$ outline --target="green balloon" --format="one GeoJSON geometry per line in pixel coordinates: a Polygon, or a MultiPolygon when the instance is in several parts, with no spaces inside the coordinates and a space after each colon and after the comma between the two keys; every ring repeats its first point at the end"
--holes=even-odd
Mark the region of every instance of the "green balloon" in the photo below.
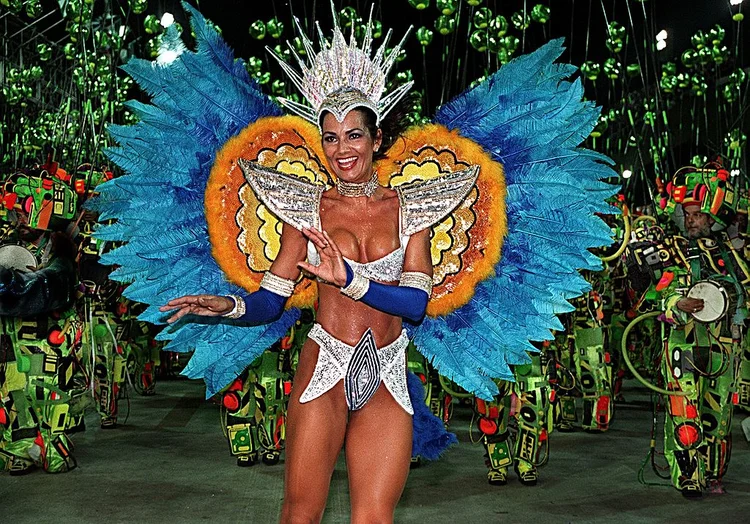
{"type": "Polygon", "coordinates": [[[63,52],[67,60],[73,60],[75,57],[76,49],[74,44],[69,42],[63,47],[63,52]]]}
{"type": "Polygon", "coordinates": [[[412,71],[409,70],[405,71],[401,71],[397,73],[396,77],[396,81],[402,84],[404,84],[413,81],[413,76],[412,71]]]}
{"type": "Polygon", "coordinates": [[[671,93],[675,91],[678,86],[678,82],[677,78],[673,75],[668,75],[662,77],[660,81],[660,87],[663,91],[667,93],[671,93]]]}
{"type": "Polygon", "coordinates": [[[732,16],[732,20],[736,22],[741,22],[743,19],[744,21],[744,14],[740,12],[738,12],[732,16]]]}
{"type": "Polygon", "coordinates": [[[738,69],[730,75],[730,81],[738,85],[740,85],[745,82],[747,76],[746,72],[742,69],[738,69]]]}
{"type": "Polygon", "coordinates": [[[272,82],[271,87],[272,94],[276,96],[281,96],[285,93],[286,85],[284,81],[277,79],[272,82]]]}
{"type": "Polygon", "coordinates": [[[711,48],[711,54],[714,62],[719,65],[725,62],[729,59],[729,51],[726,45],[719,46],[711,48]]]}
{"type": "Polygon", "coordinates": [[[531,15],[531,19],[535,22],[544,24],[548,22],[550,18],[551,11],[549,7],[545,5],[541,4],[537,4],[532,8],[531,15]]]}
{"type": "Polygon", "coordinates": [[[528,14],[524,15],[524,13],[518,11],[513,13],[511,17],[511,22],[516,29],[520,31],[524,30],[529,27],[530,22],[530,18],[528,14]]]}
{"type": "Polygon", "coordinates": [[[289,61],[291,57],[291,51],[286,46],[282,46],[277,44],[273,49],[274,53],[285,62],[289,61]]]}
{"type": "Polygon", "coordinates": [[[701,29],[691,36],[691,43],[695,48],[699,50],[703,48],[706,44],[706,36],[701,29]]]}
{"type": "Polygon", "coordinates": [[[589,80],[594,81],[598,78],[601,70],[601,65],[593,61],[586,61],[581,67],[581,71],[585,78],[589,80]]]}
{"type": "Polygon", "coordinates": [[[44,43],[37,44],[37,50],[39,57],[41,61],[47,61],[51,58],[52,54],[52,50],[48,45],[44,43]]]}
{"type": "Polygon", "coordinates": [[[453,16],[441,15],[435,20],[435,27],[438,32],[443,36],[447,35],[451,33],[455,30],[456,26],[456,20],[453,16]]]}
{"type": "Polygon", "coordinates": [[[638,64],[630,64],[626,66],[626,75],[631,78],[639,75],[641,70],[640,69],[640,65],[638,64]]]}
{"type": "Polygon", "coordinates": [[[419,10],[423,10],[430,6],[430,0],[408,0],[410,5],[416,9],[419,10]]]}
{"type": "Polygon", "coordinates": [[[662,76],[671,75],[675,75],[677,72],[677,67],[675,63],[673,62],[667,62],[663,64],[662,69],[662,76]]]}
{"type": "Polygon", "coordinates": [[[690,85],[690,76],[684,73],[681,73],[676,76],[677,83],[677,87],[681,89],[685,89],[689,87],[690,85]]]}
{"type": "Polygon", "coordinates": [[[605,44],[608,49],[613,53],[618,53],[622,51],[624,44],[622,39],[618,38],[614,38],[610,36],[606,39],[605,44]]]}
{"type": "Polygon", "coordinates": [[[144,28],[147,34],[156,34],[160,32],[161,25],[159,19],[153,14],[148,14],[144,20],[144,28]]]}
{"type": "Polygon", "coordinates": [[[711,48],[706,47],[702,47],[702,48],[698,50],[698,58],[699,62],[703,65],[707,65],[712,61],[713,57],[711,48]]]}
{"type": "Polygon", "coordinates": [[[292,42],[292,44],[296,52],[299,56],[305,56],[307,51],[304,45],[304,43],[301,37],[295,37],[292,42]]]}
{"type": "Polygon", "coordinates": [[[502,47],[498,50],[497,54],[498,60],[502,66],[510,61],[510,54],[509,54],[507,49],[503,47],[502,47]]]}
{"type": "Polygon", "coordinates": [[[654,113],[651,111],[647,111],[644,115],[644,122],[648,125],[652,127],[655,125],[656,118],[654,113]]]}
{"type": "Polygon", "coordinates": [[[428,46],[432,42],[434,33],[431,29],[425,27],[421,27],[417,30],[416,34],[418,42],[424,47],[428,46]]]}
{"type": "Polygon", "coordinates": [[[604,61],[603,67],[603,71],[606,76],[611,79],[616,79],[620,77],[621,71],[621,64],[615,58],[609,58],[604,61]]]}
{"type": "Polygon", "coordinates": [[[473,6],[475,7],[480,5],[481,4],[483,0],[467,0],[468,5],[473,6]]]}
{"type": "Polygon", "coordinates": [[[697,75],[691,78],[691,91],[694,95],[699,96],[703,96],[708,88],[705,78],[701,75],[697,75]]]}
{"type": "Polygon", "coordinates": [[[724,28],[717,23],[708,33],[708,38],[713,46],[718,46],[724,40],[726,33],[724,28]]]}
{"type": "Polygon", "coordinates": [[[266,34],[266,26],[264,22],[260,20],[255,20],[250,26],[248,31],[252,38],[257,40],[261,40],[265,38],[266,34]]]}
{"type": "Polygon", "coordinates": [[[280,38],[283,32],[284,28],[284,24],[276,18],[273,18],[266,23],[266,29],[269,36],[276,39],[280,38]]]}
{"type": "Polygon", "coordinates": [[[348,6],[339,11],[339,23],[342,28],[350,28],[351,26],[358,18],[356,10],[352,6],[348,6]]]}
{"type": "Polygon", "coordinates": [[[40,80],[43,74],[43,71],[41,67],[37,65],[33,66],[29,69],[29,78],[35,81],[40,80]]]}
{"type": "Polygon", "coordinates": [[[479,9],[474,13],[473,20],[473,25],[478,29],[483,29],[487,28],[489,24],[492,19],[492,11],[488,8],[484,7],[479,9]]]}
{"type": "Polygon", "coordinates": [[[381,21],[377,20],[373,20],[371,26],[371,33],[373,38],[376,39],[381,38],[383,33],[383,26],[381,21]]]}
{"type": "Polygon", "coordinates": [[[681,54],[681,60],[684,66],[688,68],[692,68],[697,65],[698,59],[697,52],[693,49],[688,49],[681,54]]]}
{"type": "Polygon", "coordinates": [[[500,37],[504,36],[507,32],[509,27],[507,19],[503,15],[499,15],[490,21],[488,33],[492,33],[496,36],[500,37]]]}
{"type": "Polygon", "coordinates": [[[490,52],[494,53],[498,53],[502,50],[506,50],[505,51],[507,55],[507,50],[503,44],[503,39],[492,35],[489,35],[487,39],[487,48],[490,52]]]}
{"type": "Polygon", "coordinates": [[[738,85],[734,84],[728,84],[724,86],[722,91],[722,95],[727,102],[733,102],[739,98],[740,94],[740,89],[738,85]]]}
{"type": "Polygon", "coordinates": [[[249,57],[246,63],[246,68],[249,74],[252,76],[259,74],[262,68],[263,63],[261,59],[257,57],[249,57]]]}
{"type": "Polygon", "coordinates": [[[487,50],[488,37],[486,31],[478,29],[473,31],[470,37],[469,41],[473,48],[480,52],[483,52],[487,50]]]}
{"type": "Polygon", "coordinates": [[[452,15],[456,11],[458,4],[457,0],[436,0],[436,8],[444,15],[452,15]]]}
{"type": "Polygon", "coordinates": [[[259,73],[256,77],[257,82],[262,85],[268,84],[271,78],[270,72],[261,72],[263,73],[259,73]]]}
{"type": "Polygon", "coordinates": [[[42,7],[39,0],[30,0],[26,5],[26,15],[30,18],[35,18],[40,15],[42,11],[42,7]]]}
{"type": "Polygon", "coordinates": [[[502,38],[502,45],[508,50],[509,54],[513,54],[517,50],[520,43],[520,39],[513,35],[508,35],[502,38]]]}
{"type": "Polygon", "coordinates": [[[129,0],[129,4],[134,14],[142,14],[147,9],[148,5],[148,0],[129,0]]]}
{"type": "Polygon", "coordinates": [[[623,40],[626,34],[626,28],[619,23],[615,21],[609,23],[608,30],[610,38],[616,39],[623,40]]]}

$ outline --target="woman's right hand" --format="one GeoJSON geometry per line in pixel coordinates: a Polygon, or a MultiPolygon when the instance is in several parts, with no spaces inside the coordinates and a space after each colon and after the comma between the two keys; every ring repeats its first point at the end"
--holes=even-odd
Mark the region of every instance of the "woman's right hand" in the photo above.
{"type": "Polygon", "coordinates": [[[159,308],[162,312],[177,310],[166,322],[173,323],[188,314],[213,317],[220,316],[231,312],[235,305],[233,300],[227,296],[205,295],[190,295],[177,298],[170,301],[165,305],[159,308]]]}

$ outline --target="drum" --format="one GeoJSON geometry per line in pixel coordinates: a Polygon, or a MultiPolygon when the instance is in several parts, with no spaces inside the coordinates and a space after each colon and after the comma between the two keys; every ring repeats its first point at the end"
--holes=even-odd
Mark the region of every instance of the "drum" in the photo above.
{"type": "Polygon", "coordinates": [[[698,321],[705,323],[710,323],[718,321],[725,317],[729,312],[733,313],[733,309],[736,305],[736,299],[734,289],[728,290],[730,288],[712,280],[704,280],[696,283],[688,290],[687,297],[689,298],[702,299],[704,303],[704,309],[690,314],[698,321]]]}
{"type": "Polygon", "coordinates": [[[22,271],[29,271],[29,268],[36,268],[39,263],[37,259],[31,251],[19,245],[11,244],[0,246],[0,266],[11,269],[14,269],[22,271]]]}

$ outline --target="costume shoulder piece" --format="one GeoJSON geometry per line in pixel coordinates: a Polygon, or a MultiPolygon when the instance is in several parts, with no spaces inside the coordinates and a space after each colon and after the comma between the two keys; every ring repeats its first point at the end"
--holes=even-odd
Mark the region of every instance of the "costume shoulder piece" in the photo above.
{"type": "Polygon", "coordinates": [[[434,225],[441,221],[465,200],[477,180],[479,173],[479,166],[475,165],[466,169],[428,180],[410,183],[395,188],[399,196],[402,216],[402,234],[411,235],[434,225]]]}
{"type": "Polygon", "coordinates": [[[287,175],[275,169],[242,159],[238,159],[238,163],[246,179],[259,199],[276,215],[283,221],[299,230],[305,228],[314,227],[320,229],[319,209],[321,196],[326,186],[309,182],[299,177],[287,175]]]}

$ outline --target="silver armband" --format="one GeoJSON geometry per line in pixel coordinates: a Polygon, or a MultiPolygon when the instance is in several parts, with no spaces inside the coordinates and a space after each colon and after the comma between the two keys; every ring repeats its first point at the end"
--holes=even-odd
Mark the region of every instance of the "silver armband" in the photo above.
{"type": "Polygon", "coordinates": [[[433,286],[433,278],[425,273],[417,272],[403,272],[400,278],[399,286],[419,289],[425,291],[431,297],[433,286]]]}
{"type": "Polygon", "coordinates": [[[223,315],[223,317],[234,319],[237,319],[243,316],[246,312],[246,306],[244,301],[241,297],[234,295],[226,295],[234,301],[234,308],[229,312],[223,315]]]}
{"type": "Polygon", "coordinates": [[[285,297],[289,297],[293,294],[295,286],[295,281],[277,276],[269,271],[266,271],[261,281],[260,287],[278,295],[285,297]]]}
{"type": "Polygon", "coordinates": [[[348,286],[341,288],[341,293],[355,300],[360,300],[367,292],[369,290],[370,280],[363,276],[355,272],[353,278],[348,286]]]}

